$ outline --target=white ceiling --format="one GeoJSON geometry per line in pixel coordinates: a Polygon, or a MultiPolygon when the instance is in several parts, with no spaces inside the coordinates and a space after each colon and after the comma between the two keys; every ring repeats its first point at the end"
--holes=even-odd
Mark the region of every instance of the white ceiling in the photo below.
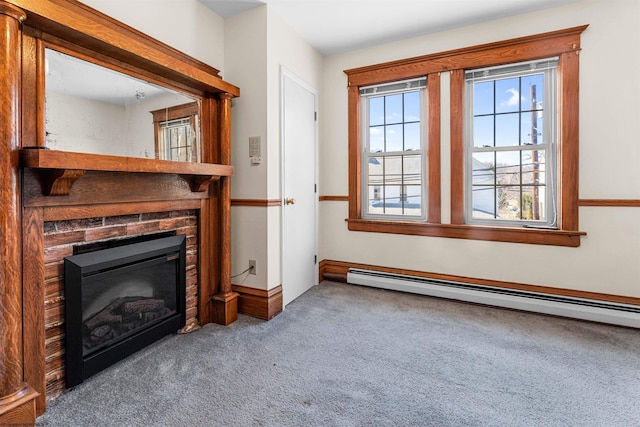
{"type": "Polygon", "coordinates": [[[298,33],[324,56],[335,54],[382,43],[435,32],[494,19],[575,2],[581,0],[199,0],[219,15],[225,18],[266,3],[298,33]]]}

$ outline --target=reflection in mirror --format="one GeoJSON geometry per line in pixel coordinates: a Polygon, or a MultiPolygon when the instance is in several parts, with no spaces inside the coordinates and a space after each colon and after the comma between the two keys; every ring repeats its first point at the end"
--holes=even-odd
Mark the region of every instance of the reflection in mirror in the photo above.
{"type": "Polygon", "coordinates": [[[200,162],[201,156],[200,144],[199,105],[198,99],[112,70],[50,49],[45,50],[46,91],[45,114],[45,144],[47,148],[64,151],[193,162],[200,162]]]}

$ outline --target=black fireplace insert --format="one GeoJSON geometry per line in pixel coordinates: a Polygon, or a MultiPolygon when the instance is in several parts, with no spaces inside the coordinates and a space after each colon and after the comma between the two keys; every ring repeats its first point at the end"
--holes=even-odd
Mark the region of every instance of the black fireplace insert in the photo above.
{"type": "Polygon", "coordinates": [[[165,336],[176,332],[185,325],[186,305],[185,299],[186,259],[186,240],[184,235],[166,237],[65,257],[65,302],[66,386],[73,387],[85,379],[165,336]]]}

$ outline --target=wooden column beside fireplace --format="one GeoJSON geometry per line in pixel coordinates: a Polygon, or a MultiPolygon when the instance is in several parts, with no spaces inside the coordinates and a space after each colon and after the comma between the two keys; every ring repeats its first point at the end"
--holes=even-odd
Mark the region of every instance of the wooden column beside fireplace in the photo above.
{"type": "Polygon", "coordinates": [[[0,66],[0,160],[1,164],[0,265],[1,281],[0,290],[0,423],[33,424],[46,407],[47,383],[64,349],[52,346],[64,329],[63,319],[54,307],[64,296],[60,288],[61,258],[73,242],[151,234],[171,225],[171,212],[186,211],[194,212],[196,234],[193,238],[195,271],[191,298],[198,297],[187,314],[201,324],[214,322],[226,325],[236,320],[238,294],[232,291],[230,277],[230,178],[233,172],[230,159],[231,99],[239,95],[239,88],[221,79],[217,70],[74,0],[0,0],[0,18],[2,59],[0,66]],[[187,95],[199,103],[200,163],[143,158],[47,148],[50,135],[45,129],[45,52],[48,48],[187,95]],[[153,221],[136,220],[125,224],[91,226],[102,218],[150,218],[159,216],[166,219],[153,221]],[[64,231],[45,230],[45,225],[54,223],[64,231]],[[76,229],[64,227],[84,222],[91,224],[76,229]]]}

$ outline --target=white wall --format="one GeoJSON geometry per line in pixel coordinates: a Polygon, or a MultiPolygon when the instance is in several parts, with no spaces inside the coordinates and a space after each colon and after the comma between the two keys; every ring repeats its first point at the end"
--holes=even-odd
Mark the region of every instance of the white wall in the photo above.
{"type": "MultiPolygon", "coordinates": [[[[498,20],[325,58],[321,155],[321,195],[348,195],[347,112],[347,80],[343,70],[367,65],[550,31],[586,24],[591,25],[582,35],[580,90],[580,198],[640,199],[640,147],[638,143],[640,128],[640,83],[636,75],[640,67],[640,2],[625,0],[587,0],[570,5],[498,20]]],[[[322,202],[321,258],[438,273],[640,297],[640,208],[580,207],[580,229],[588,233],[579,248],[573,248],[357,232],[349,232],[344,220],[348,215],[346,202],[322,202]]],[[[449,221],[449,146],[448,75],[443,73],[442,147],[443,151],[442,191],[443,220],[449,221]]]]}
{"type": "MultiPolygon", "coordinates": [[[[231,182],[232,199],[247,199],[262,200],[267,198],[267,166],[269,159],[266,152],[267,136],[267,40],[267,15],[266,6],[261,6],[225,19],[225,58],[227,79],[240,87],[241,92],[240,97],[232,100],[232,142],[231,162],[235,169],[231,182]],[[262,165],[251,165],[249,155],[249,137],[260,137],[262,145],[262,165]]],[[[240,284],[267,290],[268,257],[267,244],[267,208],[240,206],[232,206],[232,273],[236,274],[248,268],[248,259],[256,260],[256,276],[243,275],[232,280],[233,284],[240,284]]]]}
{"type": "Polygon", "coordinates": [[[221,76],[224,71],[224,20],[197,0],[82,0],[82,2],[142,32],[216,68],[221,71],[221,76]]]}
{"type": "MultiPolygon", "coordinates": [[[[268,7],[268,20],[267,91],[268,147],[268,156],[269,160],[267,182],[268,182],[267,195],[269,199],[283,199],[282,193],[281,132],[281,72],[283,67],[320,94],[322,86],[323,57],[304,40],[272,9],[268,7]]],[[[269,288],[282,284],[281,271],[281,236],[281,207],[271,207],[268,211],[269,218],[268,225],[268,250],[269,288]]]]}
{"type": "Polygon", "coordinates": [[[124,106],[107,103],[49,91],[45,104],[46,140],[46,146],[51,149],[109,155],[126,155],[121,149],[127,145],[126,110],[124,106]]]}
{"type": "MultiPolygon", "coordinates": [[[[241,96],[232,102],[232,164],[236,167],[232,183],[232,199],[274,200],[281,199],[280,106],[280,67],[285,67],[319,92],[322,80],[322,57],[285,23],[278,15],[265,5],[225,19],[225,78],[241,88],[241,96]],[[260,136],[262,144],[262,164],[251,166],[248,154],[249,137],[260,136]]],[[[233,283],[264,289],[270,289],[281,284],[280,269],[281,257],[280,207],[232,206],[232,273],[239,273],[247,268],[249,258],[257,261],[257,276],[239,276],[233,283]]]]}

